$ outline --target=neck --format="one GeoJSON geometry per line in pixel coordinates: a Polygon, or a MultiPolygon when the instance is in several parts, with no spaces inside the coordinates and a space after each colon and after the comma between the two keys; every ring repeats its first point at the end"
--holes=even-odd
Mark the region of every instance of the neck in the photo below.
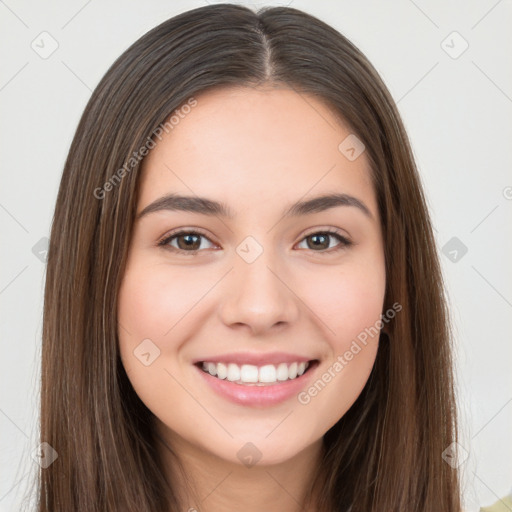
{"type": "Polygon", "coordinates": [[[263,510],[279,510],[279,512],[315,512],[316,495],[311,485],[320,466],[322,453],[322,439],[307,447],[290,459],[277,464],[248,466],[221,458],[190,443],[160,424],[158,429],[159,449],[165,470],[180,503],[180,510],[203,512],[226,512],[234,510],[244,510],[244,512],[259,512],[263,510]],[[183,472],[179,470],[173,453],[179,458],[183,472]]]}

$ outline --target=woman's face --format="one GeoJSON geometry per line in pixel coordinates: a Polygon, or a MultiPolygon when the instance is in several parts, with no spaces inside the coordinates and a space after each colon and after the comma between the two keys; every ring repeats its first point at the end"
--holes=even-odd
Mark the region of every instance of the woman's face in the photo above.
{"type": "Polygon", "coordinates": [[[385,286],[385,263],[380,223],[366,155],[348,128],[340,124],[326,107],[313,97],[285,89],[232,88],[197,95],[197,105],[183,110],[144,160],[137,213],[146,212],[136,220],[126,268],[121,287],[118,310],[120,351],[125,370],[138,396],[155,415],[168,438],[239,464],[252,460],[264,465],[286,461],[316,442],[347,412],[362,390],[371,372],[378,346],[378,335],[363,335],[382,317],[385,286]],[[352,196],[344,201],[310,201],[323,195],[352,196]],[[198,198],[223,204],[224,213],[198,198]],[[303,375],[293,378],[305,366],[292,363],[311,362],[303,375]],[[160,201],[171,194],[191,199],[160,201]],[[207,366],[216,376],[202,370],[202,362],[213,363],[207,366]],[[293,204],[304,202],[308,205],[290,210],[293,204]]]}

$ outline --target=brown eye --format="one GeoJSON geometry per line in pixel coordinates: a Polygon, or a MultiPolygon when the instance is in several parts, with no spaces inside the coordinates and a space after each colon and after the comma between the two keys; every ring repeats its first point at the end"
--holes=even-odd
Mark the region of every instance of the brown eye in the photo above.
{"type": "Polygon", "coordinates": [[[157,244],[160,246],[169,246],[173,250],[184,253],[195,253],[201,249],[201,243],[202,239],[210,241],[206,236],[201,233],[194,231],[180,231],[167,237],[157,244]],[[175,239],[177,245],[171,244],[175,239]]]}
{"type": "Polygon", "coordinates": [[[175,237],[177,241],[178,249],[185,250],[189,249],[194,250],[198,250],[201,244],[200,235],[192,234],[185,234],[183,235],[179,235],[175,237]],[[181,245],[180,241],[184,242],[181,245]]]}
{"type": "MultiPolygon", "coordinates": [[[[210,243],[213,243],[205,235],[197,231],[179,231],[164,238],[158,245],[179,253],[194,255],[202,249],[201,245],[202,239],[206,240],[210,243]]],[[[323,231],[312,233],[304,238],[301,243],[305,241],[308,246],[305,248],[321,254],[331,254],[349,246],[353,244],[349,240],[335,231],[323,231]],[[333,247],[330,242],[335,238],[339,243],[333,247]]]]}
{"type": "Polygon", "coordinates": [[[316,232],[309,235],[302,240],[306,241],[307,249],[322,253],[325,252],[330,253],[335,252],[351,245],[351,243],[348,239],[336,232],[326,231],[321,232],[316,232]],[[333,247],[329,244],[331,239],[336,239],[340,242],[334,246],[334,251],[327,251],[333,247]]]}

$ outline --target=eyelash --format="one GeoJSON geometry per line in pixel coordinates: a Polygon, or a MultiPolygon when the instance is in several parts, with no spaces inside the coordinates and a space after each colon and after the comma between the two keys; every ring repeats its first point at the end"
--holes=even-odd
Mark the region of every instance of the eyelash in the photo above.
{"type": "MultiPolygon", "coordinates": [[[[213,243],[205,234],[197,230],[181,230],[167,235],[157,243],[157,246],[167,248],[173,252],[181,254],[194,255],[202,250],[198,249],[189,251],[170,246],[167,246],[171,240],[180,236],[181,235],[196,235],[201,236],[213,243]]],[[[334,248],[317,251],[312,251],[322,255],[336,253],[342,249],[350,247],[353,243],[336,230],[326,229],[327,230],[315,231],[307,234],[300,242],[314,235],[330,235],[337,239],[340,243],[334,248]]]]}

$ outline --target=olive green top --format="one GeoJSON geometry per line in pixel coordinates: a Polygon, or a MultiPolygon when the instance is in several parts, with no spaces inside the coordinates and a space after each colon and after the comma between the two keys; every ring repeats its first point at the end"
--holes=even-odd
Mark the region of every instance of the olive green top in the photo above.
{"type": "Polygon", "coordinates": [[[480,512],[512,512],[512,496],[509,495],[504,497],[497,501],[492,505],[480,508],[480,512]]]}

